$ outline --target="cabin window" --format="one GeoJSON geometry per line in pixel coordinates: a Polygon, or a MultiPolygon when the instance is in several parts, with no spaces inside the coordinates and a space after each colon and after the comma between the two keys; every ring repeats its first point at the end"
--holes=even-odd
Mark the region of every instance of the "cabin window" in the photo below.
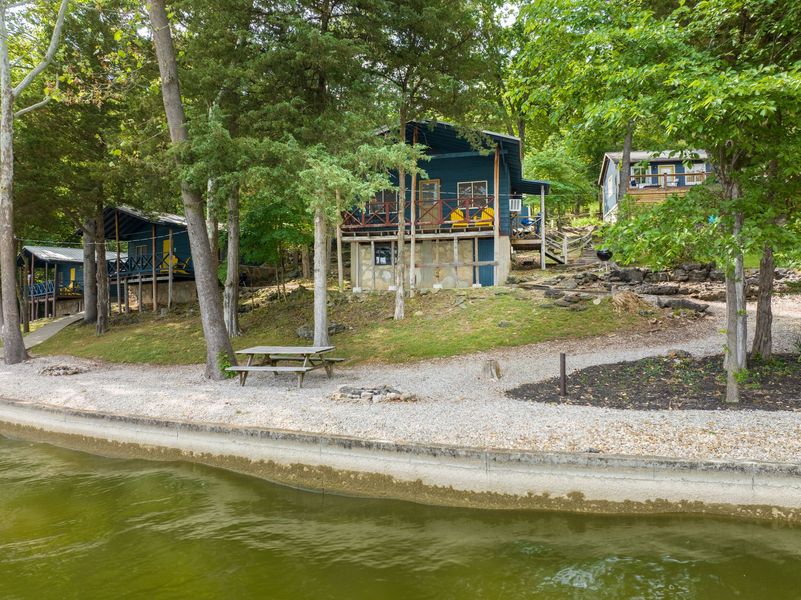
{"type": "Polygon", "coordinates": [[[479,197],[484,198],[488,196],[488,186],[487,181],[469,181],[467,182],[461,182],[457,183],[457,194],[458,198],[475,198],[479,197]]]}
{"type": "Polygon", "coordinates": [[[637,188],[644,187],[650,183],[648,175],[650,175],[650,165],[646,164],[636,164],[631,166],[631,177],[630,188],[637,188]]]}
{"type": "Polygon", "coordinates": [[[418,190],[419,194],[418,201],[419,209],[417,219],[418,223],[426,224],[439,222],[441,218],[440,193],[440,179],[431,179],[429,180],[421,180],[418,185],[418,190]]]}
{"type": "Polygon", "coordinates": [[[396,257],[393,254],[393,244],[389,243],[376,243],[374,250],[374,265],[379,266],[391,266],[394,262],[396,257]]]}
{"type": "Polygon", "coordinates": [[[694,163],[684,170],[688,174],[685,178],[685,182],[687,186],[699,185],[704,181],[706,170],[706,163],[694,163]]]}
{"type": "Polygon", "coordinates": [[[136,245],[134,248],[134,256],[136,257],[140,257],[148,255],[148,246],[146,245],[136,245]]]}

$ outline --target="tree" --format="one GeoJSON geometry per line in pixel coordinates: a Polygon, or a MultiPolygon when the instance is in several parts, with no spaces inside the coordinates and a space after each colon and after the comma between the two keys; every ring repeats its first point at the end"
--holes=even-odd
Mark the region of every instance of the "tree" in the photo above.
{"type": "MultiPolygon", "coordinates": [[[[222,364],[227,361],[235,365],[233,350],[225,327],[219,293],[217,276],[206,229],[204,205],[201,195],[186,182],[181,180],[181,191],[191,250],[195,268],[195,278],[198,294],[202,325],[207,348],[206,377],[218,379],[223,377],[222,364]]],[[[161,79],[163,101],[172,144],[179,147],[189,140],[180,91],[177,65],[168,18],[163,0],[151,0],[148,10],[152,26],[153,36],[161,79]]]]}
{"type": "Polygon", "coordinates": [[[47,98],[16,111],[14,107],[15,101],[26,88],[50,65],[57,50],[69,0],[61,0],[47,50],[39,62],[25,74],[16,85],[12,84],[10,50],[11,41],[8,25],[9,14],[20,4],[10,4],[3,0],[0,4],[0,289],[3,300],[2,305],[3,320],[2,329],[4,359],[7,364],[15,364],[25,360],[27,356],[20,329],[20,317],[16,297],[16,244],[14,228],[13,187],[14,166],[13,145],[14,119],[42,106],[47,102],[47,98]]]}

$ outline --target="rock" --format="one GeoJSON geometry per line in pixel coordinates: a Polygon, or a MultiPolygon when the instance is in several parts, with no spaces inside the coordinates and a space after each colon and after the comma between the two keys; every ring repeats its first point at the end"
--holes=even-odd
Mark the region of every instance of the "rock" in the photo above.
{"type": "Polygon", "coordinates": [[[506,280],[506,284],[511,284],[509,285],[522,283],[523,281],[522,279],[518,277],[513,275],[509,275],[506,280]]]}
{"type": "Polygon", "coordinates": [[[712,269],[709,274],[709,280],[715,282],[725,282],[725,274],[722,270],[716,269],[712,269]]]}
{"type": "Polygon", "coordinates": [[[549,289],[545,290],[544,295],[547,298],[560,298],[565,295],[565,292],[561,290],[553,289],[549,289]]]}
{"type": "Polygon", "coordinates": [[[725,290],[721,289],[715,290],[714,288],[709,290],[704,290],[700,291],[693,296],[699,300],[708,301],[725,301],[725,290]]]}
{"type": "Polygon", "coordinates": [[[588,282],[593,282],[598,281],[599,277],[594,273],[590,272],[585,272],[581,274],[580,275],[581,278],[588,282]]]}
{"type": "Polygon", "coordinates": [[[570,302],[563,299],[558,299],[554,301],[553,305],[555,306],[564,307],[569,307],[574,305],[570,302]]]}
{"type": "Polygon", "coordinates": [[[597,306],[601,304],[602,300],[600,297],[596,297],[593,301],[592,299],[592,304],[597,306]]]}
{"type": "Polygon", "coordinates": [[[676,284],[667,283],[655,284],[649,284],[645,283],[637,287],[635,291],[640,294],[655,295],[675,295],[679,293],[680,287],[676,284]]]}
{"type": "Polygon", "coordinates": [[[513,325],[510,321],[502,320],[497,323],[498,328],[508,328],[513,326],[513,325]]]}
{"type": "Polygon", "coordinates": [[[578,293],[568,293],[561,299],[564,301],[573,304],[580,302],[582,298],[580,294],[578,293]]]}
{"type": "Polygon", "coordinates": [[[40,372],[41,375],[52,376],[67,376],[81,374],[86,372],[89,370],[84,367],[73,365],[52,365],[42,369],[40,372]]]}
{"type": "Polygon", "coordinates": [[[551,303],[544,303],[538,306],[541,308],[546,309],[551,309],[555,307],[555,305],[551,303]]]}
{"type": "Polygon", "coordinates": [[[418,317],[423,316],[423,311],[419,310],[415,311],[414,310],[413,316],[418,317]]]}
{"type": "Polygon", "coordinates": [[[665,282],[670,281],[670,276],[668,272],[662,271],[656,272],[650,272],[645,275],[645,281],[650,283],[654,283],[665,282]]]}
{"type": "Polygon", "coordinates": [[[643,271],[637,268],[627,268],[620,271],[622,280],[627,282],[634,283],[643,283],[644,275],[643,271]]]}
{"type": "Polygon", "coordinates": [[[685,309],[692,310],[696,312],[704,312],[708,309],[709,305],[695,302],[682,298],[658,298],[658,306],[662,308],[681,309],[685,309]]]}
{"type": "Polygon", "coordinates": [[[680,269],[675,269],[671,274],[671,279],[678,282],[683,282],[688,281],[689,276],[686,270],[680,269]]]}
{"type": "Polygon", "coordinates": [[[669,349],[667,352],[667,357],[673,359],[680,359],[693,358],[690,352],[680,349],[669,349]]]}
{"type": "Polygon", "coordinates": [[[569,290],[573,290],[577,288],[578,287],[578,283],[576,280],[571,278],[572,279],[567,279],[561,282],[561,287],[564,289],[569,290]]]}
{"type": "Polygon", "coordinates": [[[577,295],[581,301],[588,301],[593,300],[597,297],[595,295],[588,293],[581,293],[577,295]]]}
{"type": "Polygon", "coordinates": [[[688,281],[695,282],[700,282],[708,280],[708,272],[705,270],[694,270],[688,272],[688,281]]]}

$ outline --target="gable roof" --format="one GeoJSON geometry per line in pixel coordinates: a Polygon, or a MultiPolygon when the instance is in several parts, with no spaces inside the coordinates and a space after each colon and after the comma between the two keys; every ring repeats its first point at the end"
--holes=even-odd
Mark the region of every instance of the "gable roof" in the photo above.
{"type": "MultiPolygon", "coordinates": [[[[509,168],[511,188],[518,193],[539,194],[542,188],[548,194],[550,184],[545,181],[524,179],[522,175],[521,146],[520,138],[486,130],[471,130],[441,121],[424,121],[410,121],[406,127],[406,142],[412,142],[414,135],[414,130],[417,129],[417,141],[422,144],[452,153],[475,151],[481,149],[492,151],[496,143],[502,151],[501,160],[506,162],[509,168]],[[472,141],[465,136],[475,137],[472,141]],[[478,149],[476,143],[480,144],[478,149]]],[[[385,127],[376,132],[381,135],[387,134],[391,129],[385,127]]]]}
{"type": "MultiPolygon", "coordinates": [[[[631,151],[630,158],[632,164],[644,161],[653,162],[682,162],[686,161],[693,162],[706,161],[708,157],[707,152],[703,150],[691,150],[682,152],[669,150],[667,151],[631,151]]],[[[599,185],[603,185],[603,181],[608,167],[612,163],[616,164],[622,161],[623,152],[606,152],[603,157],[598,183],[599,185]]]]}
{"type": "Polygon", "coordinates": [[[104,209],[104,222],[105,236],[109,239],[114,239],[116,234],[116,215],[119,214],[119,230],[121,238],[131,234],[141,232],[142,225],[161,225],[179,228],[187,228],[187,223],[185,217],[170,213],[148,213],[126,205],[122,205],[118,207],[108,207],[104,209]]]}

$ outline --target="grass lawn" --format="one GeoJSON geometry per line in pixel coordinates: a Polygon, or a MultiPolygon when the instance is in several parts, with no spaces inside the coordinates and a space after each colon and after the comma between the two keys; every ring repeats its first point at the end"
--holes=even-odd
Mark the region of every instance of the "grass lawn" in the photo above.
{"type": "MultiPolygon", "coordinates": [[[[621,329],[648,327],[648,317],[637,314],[617,314],[607,300],[582,312],[540,307],[543,301],[524,290],[488,289],[441,292],[418,296],[407,301],[405,321],[393,321],[394,296],[390,294],[365,295],[360,298],[345,294],[331,293],[330,321],[347,325],[349,329],[331,337],[337,348],[336,355],[348,358],[350,364],[368,361],[392,363],[469,353],[498,347],[522,345],[556,339],[589,337],[621,329]]],[[[64,354],[117,362],[164,364],[192,364],[205,362],[205,348],[197,311],[194,307],[161,318],[149,313],[115,317],[109,332],[100,338],[95,336],[93,327],[78,325],[69,327],[35,349],[38,355],[64,354]]],[[[300,290],[284,301],[272,300],[241,315],[243,335],[233,341],[236,349],[258,344],[279,345],[309,345],[308,341],[297,337],[296,328],[312,322],[312,292],[300,290]]]]}

